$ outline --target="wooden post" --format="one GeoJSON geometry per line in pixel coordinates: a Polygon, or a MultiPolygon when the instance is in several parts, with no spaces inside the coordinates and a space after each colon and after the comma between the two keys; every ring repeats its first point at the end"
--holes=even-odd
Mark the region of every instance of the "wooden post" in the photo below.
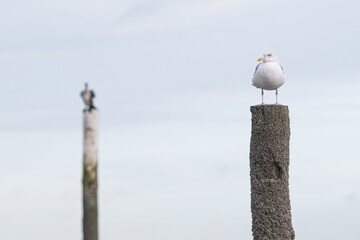
{"type": "Polygon", "coordinates": [[[279,105],[260,105],[251,107],[252,119],[252,125],[250,155],[251,198],[252,226],[253,240],[290,240],[295,239],[295,234],[292,225],[290,199],[289,196],[289,142],[290,138],[289,115],[288,107],[279,105]]]}
{"type": "Polygon", "coordinates": [[[97,196],[97,189],[98,185],[97,180],[98,149],[98,111],[94,108],[93,108],[83,110],[83,120],[84,122],[83,127],[84,133],[83,148],[84,152],[83,157],[83,240],[98,240],[98,219],[97,196]]]}

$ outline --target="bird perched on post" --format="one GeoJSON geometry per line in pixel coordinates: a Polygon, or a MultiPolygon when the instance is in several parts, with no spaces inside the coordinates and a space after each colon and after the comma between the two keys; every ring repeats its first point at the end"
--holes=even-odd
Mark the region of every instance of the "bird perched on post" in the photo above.
{"type": "Polygon", "coordinates": [[[283,69],[279,62],[276,54],[271,52],[263,54],[263,57],[259,57],[257,61],[263,61],[258,64],[255,70],[252,81],[252,85],[256,87],[261,89],[262,99],[262,105],[264,105],[264,90],[276,90],[276,105],[278,105],[278,88],[284,84],[285,80],[283,69]]]}
{"type": "Polygon", "coordinates": [[[88,90],[88,85],[89,84],[85,83],[85,90],[81,92],[81,97],[82,97],[84,102],[87,107],[88,105],[88,109],[86,110],[96,109],[93,103],[93,99],[95,96],[95,94],[93,90],[88,90]]]}

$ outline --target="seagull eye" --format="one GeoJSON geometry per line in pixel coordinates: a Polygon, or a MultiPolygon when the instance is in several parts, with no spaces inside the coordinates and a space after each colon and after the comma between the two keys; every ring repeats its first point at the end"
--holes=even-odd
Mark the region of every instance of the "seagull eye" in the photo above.
{"type": "Polygon", "coordinates": [[[272,55],[270,54],[266,55],[270,57],[272,55]]]}

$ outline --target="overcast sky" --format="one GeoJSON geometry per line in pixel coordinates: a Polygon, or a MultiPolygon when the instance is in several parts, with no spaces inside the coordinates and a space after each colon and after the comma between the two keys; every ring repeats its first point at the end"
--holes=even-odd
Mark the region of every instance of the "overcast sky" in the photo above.
{"type": "MultiPolygon", "coordinates": [[[[293,224],[297,239],[360,240],[360,161],[359,157],[360,87],[359,49],[360,35],[360,2],[352,0],[335,1],[239,0],[122,0],[92,0],[34,1],[16,0],[3,2],[0,8],[0,239],[61,240],[77,240],[82,238],[81,174],[82,148],[82,102],[79,94],[87,81],[96,94],[95,104],[100,110],[99,188],[100,239],[153,240],[226,240],[251,239],[249,155],[251,106],[261,103],[260,91],[250,85],[258,56],[269,50],[276,52],[285,71],[287,83],[279,89],[279,102],[289,106],[291,123],[290,184],[293,224]]],[[[275,103],[275,93],[267,90],[265,98],[266,103],[275,103]]]]}

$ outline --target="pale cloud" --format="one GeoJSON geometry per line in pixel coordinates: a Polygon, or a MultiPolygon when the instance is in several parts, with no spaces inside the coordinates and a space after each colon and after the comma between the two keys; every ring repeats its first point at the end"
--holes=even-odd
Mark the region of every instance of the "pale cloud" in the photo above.
{"type": "Polygon", "coordinates": [[[3,3],[0,12],[0,26],[2,30],[2,36],[3,40],[26,40],[23,38],[33,39],[37,39],[61,37],[61,38],[72,37],[87,35],[92,35],[106,32],[107,27],[121,13],[121,9],[125,9],[129,5],[123,2],[111,1],[102,1],[101,3],[97,1],[85,1],[81,0],[69,1],[42,1],[38,0],[33,2],[25,1],[18,1],[3,3]]]}
{"type": "Polygon", "coordinates": [[[121,2],[109,0],[100,2],[92,0],[88,1],[79,0],[71,1],[46,1],[38,0],[33,2],[23,1],[17,1],[4,4],[0,10],[0,26],[2,30],[2,36],[3,40],[24,40],[24,38],[33,39],[56,38],[102,35],[107,36],[117,34],[132,33],[204,24],[210,21],[212,17],[224,15],[232,12],[237,8],[261,4],[268,4],[265,0],[256,1],[244,0],[237,1],[233,0],[191,1],[176,1],[168,2],[155,0],[151,1],[121,1],[121,2]]]}
{"type": "Polygon", "coordinates": [[[173,28],[200,25],[212,20],[211,17],[224,15],[232,12],[239,7],[245,7],[250,5],[267,4],[266,2],[261,0],[256,2],[248,0],[235,1],[233,0],[215,0],[211,1],[187,1],[167,3],[154,3],[135,6],[134,8],[128,9],[130,10],[119,17],[119,24],[120,32],[125,33],[134,33],[138,32],[173,28]]]}

